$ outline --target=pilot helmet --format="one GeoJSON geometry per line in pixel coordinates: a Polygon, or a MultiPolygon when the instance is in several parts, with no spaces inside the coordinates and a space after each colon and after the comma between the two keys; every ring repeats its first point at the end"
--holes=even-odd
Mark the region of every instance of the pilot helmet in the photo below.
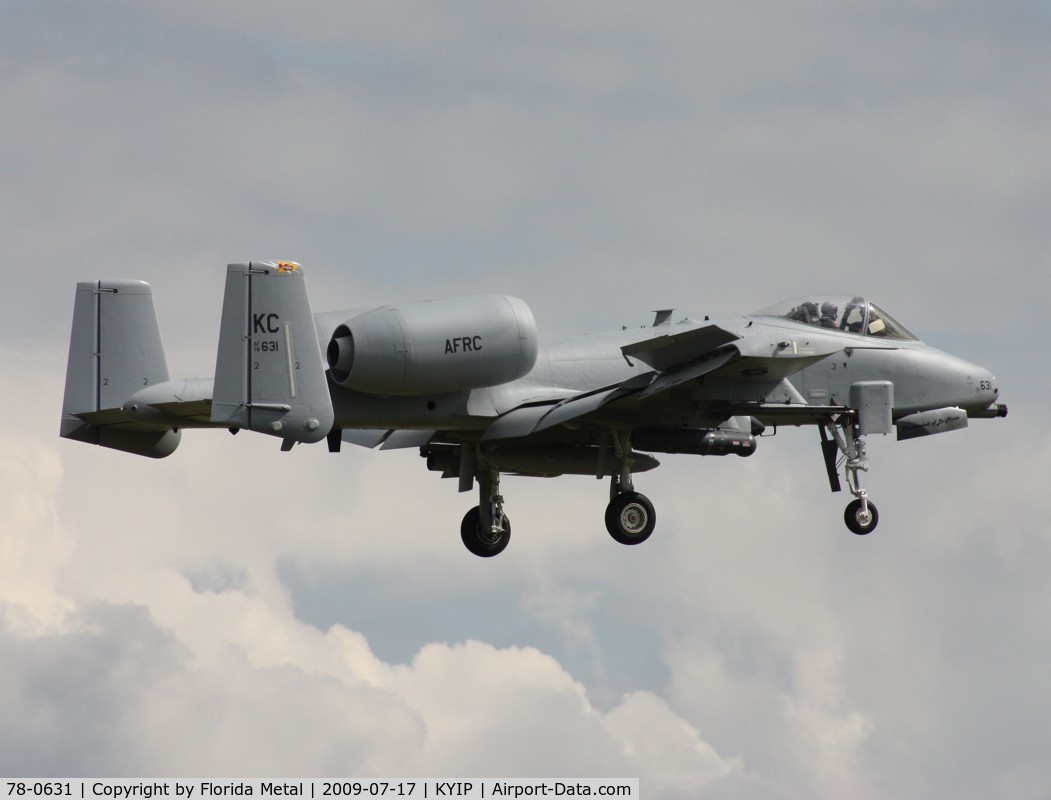
{"type": "Polygon", "coordinates": [[[821,312],[822,316],[827,317],[836,318],[838,311],[838,307],[831,302],[827,301],[821,305],[821,312]]]}

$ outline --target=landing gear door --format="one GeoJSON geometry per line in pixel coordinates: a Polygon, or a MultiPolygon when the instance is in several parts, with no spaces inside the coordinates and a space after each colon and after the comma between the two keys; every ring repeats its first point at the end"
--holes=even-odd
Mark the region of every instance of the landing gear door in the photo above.
{"type": "Polygon", "coordinates": [[[853,383],[850,388],[849,397],[849,406],[858,411],[858,431],[860,435],[877,434],[889,434],[893,427],[892,413],[894,401],[893,396],[893,383],[889,381],[866,381],[853,383]]]}

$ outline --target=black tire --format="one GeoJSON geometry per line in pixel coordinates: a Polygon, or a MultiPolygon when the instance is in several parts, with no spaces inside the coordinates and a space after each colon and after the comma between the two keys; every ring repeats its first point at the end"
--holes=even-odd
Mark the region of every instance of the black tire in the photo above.
{"type": "Polygon", "coordinates": [[[503,515],[503,532],[495,535],[481,525],[481,508],[476,506],[468,511],[461,524],[461,536],[463,543],[470,552],[479,557],[488,558],[499,554],[507,547],[511,532],[511,528],[507,515],[503,515]]]}
{"type": "Polygon", "coordinates": [[[865,535],[873,531],[878,524],[879,516],[876,506],[869,500],[868,505],[868,520],[862,519],[862,503],[860,499],[855,499],[846,507],[844,517],[847,527],[854,533],[858,535],[865,535]]]}
{"type": "Polygon", "coordinates": [[[614,540],[624,545],[637,545],[646,540],[653,532],[656,520],[653,505],[644,495],[633,492],[624,492],[614,497],[606,508],[605,523],[608,531],[614,540]]]}

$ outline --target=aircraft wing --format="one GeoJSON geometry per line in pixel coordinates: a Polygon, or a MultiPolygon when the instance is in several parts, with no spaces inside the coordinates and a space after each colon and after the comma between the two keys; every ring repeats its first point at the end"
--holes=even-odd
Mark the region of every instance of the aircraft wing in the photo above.
{"type": "MultiPolygon", "coordinates": [[[[845,348],[841,338],[779,329],[773,330],[759,328],[753,333],[749,324],[737,332],[714,324],[657,336],[622,347],[621,351],[630,365],[634,359],[654,368],[619,383],[556,400],[523,404],[497,418],[483,436],[483,440],[522,438],[573,420],[581,420],[613,403],[629,399],[640,405],[668,403],[667,391],[707,376],[732,381],[760,382],[772,386],[780,385],[786,377],[845,348]]],[[[750,415],[773,424],[791,424],[791,420],[818,421],[843,410],[839,407],[811,406],[795,391],[788,403],[725,403],[727,416],[750,415]]]]}
{"type": "Polygon", "coordinates": [[[776,382],[846,348],[842,339],[816,333],[766,328],[749,323],[737,332],[712,324],[679,333],[661,335],[621,348],[626,358],[636,358],[655,368],[655,376],[641,392],[638,399],[642,400],[706,376],[723,379],[776,382]]]}
{"type": "Polygon", "coordinates": [[[736,332],[715,324],[655,337],[621,348],[626,358],[636,358],[657,369],[657,377],[640,397],[645,398],[703,376],[737,379],[779,380],[848,347],[842,338],[823,335],[818,331],[795,331],[754,326],[751,322],[736,332]]]}
{"type": "Polygon", "coordinates": [[[682,366],[710,354],[723,346],[739,339],[738,335],[717,325],[712,324],[697,328],[691,328],[684,331],[664,334],[620,348],[627,359],[635,358],[660,371],[682,366]]]}

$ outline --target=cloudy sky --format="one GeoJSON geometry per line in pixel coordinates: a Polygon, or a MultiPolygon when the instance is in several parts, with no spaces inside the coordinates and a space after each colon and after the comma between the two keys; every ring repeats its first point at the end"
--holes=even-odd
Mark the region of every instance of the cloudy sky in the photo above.
{"type": "Polygon", "coordinates": [[[535,2],[91,3],[6,0],[0,7],[0,240],[5,258],[0,544],[0,773],[6,776],[331,777],[640,777],[646,798],[1051,798],[1051,512],[1046,339],[1051,295],[1051,10],[1049,2],[535,2]],[[127,277],[151,282],[173,375],[212,374],[226,263],[270,257],[302,262],[316,311],[489,291],[528,301],[545,336],[648,323],[651,309],[673,306],[692,316],[742,313],[803,293],[867,293],[931,343],[992,369],[1012,416],[925,441],[874,441],[867,484],[883,518],[876,534],[861,540],[842,527],[843,496],[829,494],[814,431],[780,430],[751,460],[672,457],[637,482],[658,507],[658,531],[642,548],[616,546],[601,524],[608,487],[589,478],[504,480],[516,537],[502,557],[481,561],[463,550],[457,527],[472,499],[425,470],[416,453],[302,447],[283,455],[272,438],[189,431],[175,456],[157,463],[56,438],[75,281],[127,277]]]}

